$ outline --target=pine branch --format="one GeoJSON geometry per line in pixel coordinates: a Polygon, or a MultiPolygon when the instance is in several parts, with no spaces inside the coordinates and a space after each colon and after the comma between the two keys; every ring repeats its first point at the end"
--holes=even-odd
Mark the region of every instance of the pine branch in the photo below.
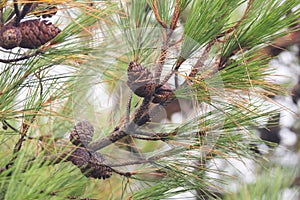
{"type": "Polygon", "coordinates": [[[242,24],[244,20],[247,19],[248,16],[252,5],[254,1],[255,0],[249,0],[246,8],[244,13],[242,17],[234,26],[223,32],[219,34],[216,38],[217,39],[218,39],[225,36],[227,34],[229,34],[236,30],[241,24],[241,22],[242,24]]]}
{"type": "Polygon", "coordinates": [[[22,56],[18,58],[10,59],[0,59],[0,62],[8,64],[8,63],[12,63],[20,61],[30,59],[28,58],[34,57],[38,55],[43,53],[43,50],[39,49],[41,50],[38,50],[31,54],[22,56]]]}
{"type": "Polygon", "coordinates": [[[127,133],[123,131],[121,131],[117,129],[108,136],[108,137],[100,139],[100,140],[92,143],[88,146],[88,150],[89,149],[93,151],[96,151],[101,149],[107,146],[112,144],[126,136],[127,136],[127,133]]]}

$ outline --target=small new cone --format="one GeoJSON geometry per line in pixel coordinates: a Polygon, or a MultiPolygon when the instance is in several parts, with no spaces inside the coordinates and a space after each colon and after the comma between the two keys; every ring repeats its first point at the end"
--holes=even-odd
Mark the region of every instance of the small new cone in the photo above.
{"type": "Polygon", "coordinates": [[[20,23],[19,28],[21,32],[22,36],[22,40],[19,46],[23,48],[35,49],[48,42],[58,35],[61,31],[61,30],[50,22],[48,21],[43,21],[39,19],[33,19],[35,20],[31,20],[25,21],[20,23]]]}

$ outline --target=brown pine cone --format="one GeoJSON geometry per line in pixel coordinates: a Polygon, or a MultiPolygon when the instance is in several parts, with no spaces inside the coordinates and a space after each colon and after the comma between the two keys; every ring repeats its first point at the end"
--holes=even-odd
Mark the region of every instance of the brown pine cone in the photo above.
{"type": "Polygon", "coordinates": [[[33,49],[37,48],[53,39],[55,37],[62,31],[50,22],[48,21],[43,21],[39,19],[33,19],[35,20],[31,20],[25,21],[20,23],[19,28],[21,32],[22,36],[22,40],[19,46],[25,48],[33,49]]]}
{"type": "Polygon", "coordinates": [[[78,149],[77,147],[73,153],[72,151],[72,153],[68,159],[75,165],[79,168],[81,168],[87,166],[90,158],[90,154],[87,150],[87,149],[82,147],[78,147],[78,149]]]}
{"type": "Polygon", "coordinates": [[[12,25],[4,25],[0,30],[0,46],[6,49],[11,49],[16,47],[20,44],[22,40],[22,36],[21,32],[18,27],[16,27],[12,25]]]}
{"type": "Polygon", "coordinates": [[[155,83],[153,79],[153,75],[148,69],[141,65],[135,62],[130,62],[127,71],[128,78],[127,83],[130,89],[137,95],[141,97],[147,97],[152,95],[154,91],[155,87],[155,83]]]}
{"type": "Polygon", "coordinates": [[[168,84],[166,84],[156,89],[155,92],[154,97],[152,101],[154,103],[167,103],[171,101],[171,100],[175,98],[175,96],[172,90],[168,84]]]}
{"type": "Polygon", "coordinates": [[[73,152],[69,158],[70,161],[81,170],[81,171],[86,177],[90,177],[98,179],[104,179],[109,178],[112,174],[112,169],[108,166],[109,162],[107,161],[103,155],[97,152],[90,152],[85,148],[79,147],[73,152]]]}
{"type": "Polygon", "coordinates": [[[87,147],[88,145],[92,140],[92,138],[94,134],[94,129],[92,125],[87,121],[81,121],[76,124],[70,135],[70,140],[74,145],[83,147],[87,147]]]}
{"type": "Polygon", "coordinates": [[[97,152],[92,152],[91,155],[88,165],[84,168],[81,168],[81,170],[85,175],[87,177],[91,177],[99,179],[103,179],[110,178],[112,174],[112,170],[109,166],[108,168],[108,162],[103,155],[97,152]]]}

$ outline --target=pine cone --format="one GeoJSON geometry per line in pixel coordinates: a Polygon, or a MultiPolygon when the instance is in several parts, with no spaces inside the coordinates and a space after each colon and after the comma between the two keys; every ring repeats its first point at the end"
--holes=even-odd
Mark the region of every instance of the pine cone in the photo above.
{"type": "Polygon", "coordinates": [[[81,148],[79,147],[73,152],[69,158],[69,159],[73,164],[77,166],[86,177],[90,177],[98,179],[104,178],[103,179],[109,178],[112,174],[112,169],[108,166],[109,162],[107,161],[103,155],[97,152],[91,152],[91,153],[85,148],[81,148]]]}
{"type": "Polygon", "coordinates": [[[11,49],[16,47],[20,44],[22,40],[22,36],[21,32],[18,27],[16,27],[12,25],[4,25],[0,30],[0,46],[6,49],[11,49]]]}
{"type": "Polygon", "coordinates": [[[76,148],[74,152],[72,152],[71,156],[69,158],[70,161],[79,168],[85,167],[87,166],[90,159],[90,154],[87,150],[86,148],[85,148],[80,147],[76,148]]]}
{"type": "Polygon", "coordinates": [[[19,28],[21,32],[22,36],[22,40],[19,46],[24,48],[35,49],[48,42],[55,37],[62,31],[50,22],[48,21],[42,21],[39,19],[33,19],[35,20],[30,20],[20,23],[19,28]]]}
{"type": "Polygon", "coordinates": [[[152,101],[154,103],[165,103],[170,102],[174,97],[175,99],[175,96],[173,92],[168,84],[166,84],[156,89],[155,92],[154,97],[152,101]]]}
{"type": "Polygon", "coordinates": [[[81,170],[85,175],[87,177],[91,177],[99,179],[104,178],[102,179],[110,178],[112,174],[112,169],[106,165],[110,164],[108,162],[103,155],[97,152],[92,152],[91,155],[88,165],[84,168],[81,168],[81,170]]]}
{"type": "Polygon", "coordinates": [[[74,145],[83,147],[87,147],[88,145],[92,140],[92,138],[94,134],[94,129],[92,125],[87,121],[81,121],[76,124],[70,135],[70,140],[74,145]]]}
{"type": "Polygon", "coordinates": [[[155,87],[155,83],[153,80],[153,75],[148,69],[141,65],[135,62],[130,62],[127,71],[128,78],[127,83],[130,89],[137,95],[141,97],[146,97],[152,95],[154,91],[155,87]]]}

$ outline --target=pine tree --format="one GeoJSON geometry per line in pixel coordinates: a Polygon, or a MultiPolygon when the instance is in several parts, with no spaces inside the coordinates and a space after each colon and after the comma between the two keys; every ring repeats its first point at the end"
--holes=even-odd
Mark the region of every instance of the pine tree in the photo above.
{"type": "MultiPolygon", "coordinates": [[[[271,80],[272,71],[267,66],[274,55],[268,51],[277,38],[292,34],[299,30],[299,2],[274,0],[265,1],[257,0],[215,0],[149,0],[109,1],[14,1],[1,1],[0,24],[1,67],[0,72],[0,119],[3,125],[0,136],[1,145],[0,194],[2,199],[164,199],[189,191],[200,199],[232,197],[223,187],[231,177],[223,178],[226,173],[223,168],[215,170],[210,167],[216,160],[239,159],[247,158],[257,162],[263,162],[263,158],[253,150],[253,146],[262,142],[255,132],[256,127],[273,116],[279,108],[274,108],[270,97],[285,93],[284,88],[271,80]],[[210,173],[223,176],[214,180],[210,173]]],[[[250,185],[248,189],[233,197],[239,198],[253,189],[250,185]]],[[[283,182],[281,188],[290,184],[290,179],[283,182]]],[[[276,178],[276,190],[281,183],[276,178]]],[[[260,196],[270,194],[257,192],[260,196]]],[[[264,191],[254,186],[254,190],[264,191]]]]}

